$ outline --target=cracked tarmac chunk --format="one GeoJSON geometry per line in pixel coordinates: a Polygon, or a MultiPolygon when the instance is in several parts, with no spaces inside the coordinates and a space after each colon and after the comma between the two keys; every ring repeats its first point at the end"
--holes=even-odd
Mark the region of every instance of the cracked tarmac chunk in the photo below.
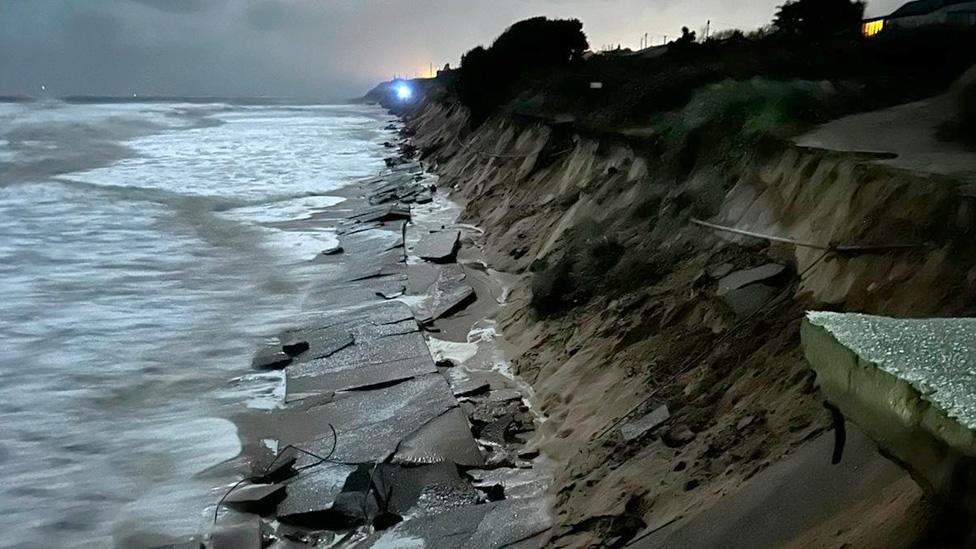
{"type": "Polygon", "coordinates": [[[357,466],[327,462],[304,470],[287,485],[285,498],[278,506],[276,514],[280,521],[290,524],[300,524],[312,526],[321,521],[326,520],[326,515],[333,505],[337,496],[340,494],[348,476],[356,470],[357,466]]]}
{"type": "Polygon", "coordinates": [[[424,260],[436,263],[449,263],[455,260],[460,244],[460,231],[442,231],[425,235],[416,246],[414,250],[414,254],[424,260]]]}
{"type": "Polygon", "coordinates": [[[428,324],[440,318],[446,317],[462,309],[472,302],[476,297],[473,288],[465,282],[466,276],[461,266],[456,264],[452,264],[444,267],[441,271],[428,297],[423,304],[418,308],[417,317],[421,323],[428,324]]]}
{"type": "Polygon", "coordinates": [[[432,463],[448,461],[464,466],[480,466],[484,464],[484,459],[472,434],[466,417],[461,408],[457,407],[434,419],[403,440],[393,458],[394,463],[432,463]]]}

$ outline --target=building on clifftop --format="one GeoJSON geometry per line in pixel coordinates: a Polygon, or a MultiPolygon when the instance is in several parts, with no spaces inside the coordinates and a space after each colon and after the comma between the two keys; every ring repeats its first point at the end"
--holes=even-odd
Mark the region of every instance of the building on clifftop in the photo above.
{"type": "Polygon", "coordinates": [[[917,0],[907,3],[889,15],[865,20],[862,24],[862,35],[869,37],[874,36],[882,32],[898,30],[907,30],[936,25],[948,25],[962,27],[976,27],[976,0],[917,0]]]}

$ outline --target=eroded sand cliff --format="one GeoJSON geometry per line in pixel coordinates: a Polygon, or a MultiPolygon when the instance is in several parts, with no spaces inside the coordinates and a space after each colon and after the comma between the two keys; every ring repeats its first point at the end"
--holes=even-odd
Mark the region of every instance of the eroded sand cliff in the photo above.
{"type": "Polygon", "coordinates": [[[700,163],[677,175],[638,138],[578,135],[564,124],[496,117],[471,132],[462,106],[433,99],[408,116],[408,134],[464,207],[462,220],[480,226],[485,233],[476,239],[492,268],[518,276],[499,321],[513,349],[516,372],[532,383],[545,415],[543,451],[557,461],[552,546],[786,546],[909,546],[924,533],[933,502],[904,471],[885,458],[852,426],[847,427],[848,448],[837,467],[828,468],[834,449],[830,415],[800,348],[799,327],[807,309],[847,310],[900,316],[957,315],[972,312],[974,199],[965,180],[880,164],[876,154],[815,149],[780,141],[746,152],[720,165],[700,163]],[[695,220],[781,238],[787,243],[743,236],[704,226],[695,220]]]}

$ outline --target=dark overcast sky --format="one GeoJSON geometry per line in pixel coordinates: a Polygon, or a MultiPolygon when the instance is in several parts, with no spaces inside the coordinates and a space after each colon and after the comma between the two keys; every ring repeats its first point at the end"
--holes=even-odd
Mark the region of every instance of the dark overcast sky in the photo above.
{"type": "MultiPolygon", "coordinates": [[[[232,95],[341,99],[358,95],[395,72],[412,75],[427,70],[429,64],[457,63],[461,54],[475,45],[488,43],[512,22],[535,15],[581,18],[593,47],[616,42],[636,48],[641,32],[650,32],[653,42],[660,42],[665,34],[675,35],[683,24],[697,30],[710,18],[716,31],[733,26],[750,29],[769,23],[778,0],[199,0],[0,0],[0,95],[18,94],[39,95],[43,84],[51,95],[87,94],[232,95]]],[[[901,0],[873,0],[868,7],[869,14],[886,13],[901,4],[901,0]]]]}

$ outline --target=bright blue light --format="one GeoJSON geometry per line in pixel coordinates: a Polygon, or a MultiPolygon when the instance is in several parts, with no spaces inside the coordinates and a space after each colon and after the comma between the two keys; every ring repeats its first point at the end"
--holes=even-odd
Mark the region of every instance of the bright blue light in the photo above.
{"type": "Polygon", "coordinates": [[[398,99],[402,101],[405,101],[411,98],[413,93],[412,89],[406,84],[400,84],[395,87],[395,92],[398,99]]]}

